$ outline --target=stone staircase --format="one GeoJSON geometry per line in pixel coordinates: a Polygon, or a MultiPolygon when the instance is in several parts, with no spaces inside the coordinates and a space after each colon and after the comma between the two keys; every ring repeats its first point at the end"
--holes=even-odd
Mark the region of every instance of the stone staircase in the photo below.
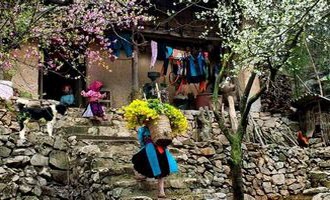
{"type": "MultiPolygon", "coordinates": [[[[72,173],[71,180],[80,180],[70,182],[69,186],[79,190],[81,188],[80,194],[73,195],[72,198],[99,199],[156,199],[157,195],[157,180],[153,179],[148,179],[141,181],[134,178],[133,166],[131,162],[132,155],[139,150],[139,145],[136,139],[136,132],[128,130],[125,125],[121,116],[110,112],[110,119],[106,122],[101,122],[93,121],[77,116],[77,110],[73,110],[63,119],[57,123],[57,130],[55,134],[60,134],[66,137],[71,144],[72,148],[72,157],[76,157],[71,164],[72,173]],[[86,192],[82,192],[86,187],[90,189],[86,192]]],[[[165,188],[168,199],[226,199],[226,194],[217,192],[213,189],[203,189],[200,179],[181,173],[177,174],[171,175],[166,179],[165,188]]],[[[172,146],[170,150],[177,159],[179,166],[184,165],[181,151],[172,146]]]]}

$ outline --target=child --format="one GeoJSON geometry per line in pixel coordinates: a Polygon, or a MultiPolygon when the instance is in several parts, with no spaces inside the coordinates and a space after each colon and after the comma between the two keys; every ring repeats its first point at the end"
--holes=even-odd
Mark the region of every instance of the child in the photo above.
{"type": "Polygon", "coordinates": [[[145,177],[154,178],[158,179],[158,198],[165,198],[164,183],[165,177],[172,173],[178,172],[178,166],[176,161],[167,148],[155,145],[151,139],[150,131],[147,126],[143,126],[138,129],[138,139],[142,148],[133,156],[132,161],[134,165],[134,169],[136,170],[136,179],[140,180],[145,177]],[[142,176],[138,174],[144,175],[142,176]]]}
{"type": "Polygon", "coordinates": [[[95,81],[90,84],[90,85],[87,92],[84,91],[84,89],[81,93],[81,95],[88,98],[89,103],[83,114],[83,117],[95,117],[96,119],[100,119],[107,120],[102,106],[99,100],[106,97],[106,94],[101,94],[100,91],[103,86],[103,84],[99,81],[95,81]]]}
{"type": "Polygon", "coordinates": [[[70,106],[74,105],[74,97],[72,93],[72,89],[70,85],[65,85],[62,90],[64,94],[65,95],[61,96],[60,103],[66,106],[70,106]]]}

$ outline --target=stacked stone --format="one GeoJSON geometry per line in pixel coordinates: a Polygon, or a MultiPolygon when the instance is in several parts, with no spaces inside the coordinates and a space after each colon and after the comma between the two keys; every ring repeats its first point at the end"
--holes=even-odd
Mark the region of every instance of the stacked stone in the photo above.
{"type": "Polygon", "coordinates": [[[0,191],[1,195],[0,199],[7,199],[11,198],[20,199],[39,199],[41,196],[44,199],[49,199],[56,196],[64,198],[68,198],[69,192],[65,187],[68,182],[68,178],[69,162],[67,153],[68,147],[67,141],[60,137],[51,138],[41,133],[31,133],[29,136],[29,141],[23,143],[19,140],[17,140],[17,135],[0,135],[0,191]]]}
{"type": "MultiPolygon", "coordinates": [[[[46,133],[39,132],[40,127],[35,127],[27,134],[28,140],[25,144],[18,140],[18,132],[9,126],[16,122],[11,117],[11,123],[5,125],[2,117],[0,131],[0,199],[133,199],[140,196],[140,199],[151,199],[145,196],[155,196],[156,180],[135,181],[131,159],[132,155],[140,149],[137,142],[110,143],[102,140],[80,140],[75,136],[60,136],[60,134],[67,134],[65,127],[85,126],[83,134],[92,134],[91,128],[98,128],[98,135],[113,129],[118,130],[113,136],[120,136],[121,132],[128,133],[124,129],[123,113],[113,110],[111,116],[112,122],[105,127],[95,126],[89,121],[79,117],[81,111],[71,110],[68,116],[59,121],[53,137],[48,137],[46,133]]],[[[315,196],[315,200],[327,199],[329,197],[330,161],[329,147],[322,147],[317,141],[313,141],[315,148],[303,149],[299,147],[285,147],[277,145],[267,145],[262,147],[257,144],[247,143],[243,144],[244,153],[243,174],[246,199],[274,199],[292,195],[302,195],[315,196]]],[[[193,136],[198,133],[199,126],[196,121],[199,111],[184,111],[189,121],[190,130],[187,136],[174,139],[173,144],[169,148],[176,158],[180,167],[180,174],[170,176],[166,182],[166,192],[174,198],[187,199],[230,199],[231,193],[230,166],[229,168],[230,150],[229,143],[212,118],[213,139],[198,143],[193,136]]],[[[288,124],[284,117],[265,114],[260,114],[257,118],[264,122],[262,127],[277,128],[277,131],[281,131],[282,124],[288,124]],[[275,127],[270,126],[271,120],[275,121],[275,127]]],[[[70,133],[79,133],[79,129],[72,129],[70,133]]]]}

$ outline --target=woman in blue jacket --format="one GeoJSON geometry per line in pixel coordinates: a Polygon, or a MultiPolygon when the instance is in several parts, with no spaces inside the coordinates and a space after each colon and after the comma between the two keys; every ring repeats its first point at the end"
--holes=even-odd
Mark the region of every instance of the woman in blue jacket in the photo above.
{"type": "Polygon", "coordinates": [[[64,94],[62,95],[60,99],[60,103],[66,106],[73,106],[74,104],[74,95],[72,93],[72,89],[70,85],[65,85],[62,90],[64,94]]]}
{"type": "Polygon", "coordinates": [[[178,166],[176,161],[167,148],[155,145],[152,140],[150,134],[148,127],[143,126],[138,129],[138,139],[140,143],[141,147],[140,151],[133,156],[132,161],[134,165],[134,169],[139,173],[146,177],[158,179],[158,197],[165,197],[164,186],[164,177],[168,176],[169,174],[178,172],[178,166]]]}

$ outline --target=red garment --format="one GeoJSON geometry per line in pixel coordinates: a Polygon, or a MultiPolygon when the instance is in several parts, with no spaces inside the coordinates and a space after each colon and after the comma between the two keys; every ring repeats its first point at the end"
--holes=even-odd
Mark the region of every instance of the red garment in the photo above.
{"type": "Polygon", "coordinates": [[[304,146],[302,147],[307,147],[309,143],[309,138],[303,135],[301,131],[298,131],[298,136],[297,134],[298,138],[298,141],[299,145],[304,146]]]}
{"type": "Polygon", "coordinates": [[[156,145],[155,144],[156,148],[160,154],[163,154],[165,151],[163,147],[156,145]]]}
{"type": "Polygon", "coordinates": [[[94,81],[89,85],[88,90],[93,90],[91,91],[99,92],[102,87],[103,87],[103,83],[99,81],[94,81]]]}

